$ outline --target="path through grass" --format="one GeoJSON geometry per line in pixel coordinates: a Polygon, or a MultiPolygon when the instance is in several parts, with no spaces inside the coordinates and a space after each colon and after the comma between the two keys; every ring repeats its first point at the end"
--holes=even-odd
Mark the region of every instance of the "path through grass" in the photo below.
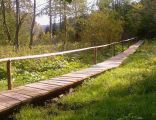
{"type": "Polygon", "coordinates": [[[21,120],[81,120],[156,120],[156,50],[156,41],[150,42],[151,43],[146,42],[135,54],[130,56],[124,63],[121,67],[107,72],[94,79],[86,81],[83,85],[76,88],[75,92],[66,96],[65,96],[56,103],[50,103],[44,106],[39,106],[37,107],[29,105],[22,108],[19,113],[14,115],[14,119],[21,120]]]}

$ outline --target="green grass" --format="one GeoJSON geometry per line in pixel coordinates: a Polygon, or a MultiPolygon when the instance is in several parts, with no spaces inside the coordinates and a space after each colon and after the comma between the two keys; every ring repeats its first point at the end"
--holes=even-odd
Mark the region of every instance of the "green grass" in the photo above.
{"type": "Polygon", "coordinates": [[[56,103],[49,103],[44,106],[36,106],[28,105],[22,108],[19,113],[14,114],[13,118],[19,120],[79,120],[156,120],[156,50],[156,41],[152,41],[150,42],[146,41],[145,43],[135,54],[130,56],[127,60],[125,60],[122,66],[116,69],[108,71],[94,79],[91,79],[83,83],[83,85],[76,88],[74,93],[67,95],[62,98],[56,103]]]}

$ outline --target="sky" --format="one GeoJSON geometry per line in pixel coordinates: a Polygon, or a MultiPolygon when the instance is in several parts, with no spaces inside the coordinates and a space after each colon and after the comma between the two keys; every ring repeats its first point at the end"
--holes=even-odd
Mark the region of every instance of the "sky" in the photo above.
{"type": "MultiPolygon", "coordinates": [[[[41,15],[43,16],[39,16],[36,18],[36,22],[40,24],[41,25],[48,25],[49,23],[49,19],[47,15],[41,15]]],[[[47,0],[37,0],[37,6],[38,8],[36,9],[40,9],[46,4],[43,4],[47,2],[47,0]]],[[[93,3],[97,1],[95,0],[86,0],[89,2],[87,3],[93,3]]]]}

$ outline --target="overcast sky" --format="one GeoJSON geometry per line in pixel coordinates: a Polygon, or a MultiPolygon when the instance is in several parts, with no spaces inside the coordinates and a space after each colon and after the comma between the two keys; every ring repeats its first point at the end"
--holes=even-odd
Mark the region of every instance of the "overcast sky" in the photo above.
{"type": "MultiPolygon", "coordinates": [[[[37,23],[41,24],[42,25],[48,25],[49,23],[49,19],[47,15],[43,15],[41,16],[36,18],[37,23]]],[[[41,7],[36,9],[39,9],[41,8],[44,7],[45,4],[43,4],[47,2],[47,0],[37,0],[37,8],[39,6],[41,7]]],[[[87,0],[89,4],[90,3],[94,3],[93,4],[97,1],[95,0],[87,0]]]]}

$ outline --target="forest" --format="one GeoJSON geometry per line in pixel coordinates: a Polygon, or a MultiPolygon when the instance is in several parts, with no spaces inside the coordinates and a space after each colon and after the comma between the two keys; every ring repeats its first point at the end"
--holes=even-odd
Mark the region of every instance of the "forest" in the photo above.
{"type": "MultiPolygon", "coordinates": [[[[156,120],[156,105],[154,101],[156,97],[155,93],[156,89],[155,73],[156,63],[155,53],[156,43],[156,0],[46,0],[42,3],[38,0],[0,0],[0,60],[6,58],[34,55],[59,52],[109,44],[122,41],[131,38],[137,38],[137,40],[144,40],[144,44],[138,49],[136,53],[123,62],[123,64],[119,68],[108,71],[97,77],[85,82],[68,95],[64,95],[56,100],[51,99],[43,103],[45,105],[32,105],[28,104],[7,117],[2,119],[29,120],[81,120],[156,120]],[[37,20],[43,18],[45,15],[48,19],[48,24],[44,25],[40,24],[37,20]]],[[[17,61],[13,61],[11,65],[11,72],[13,87],[14,88],[43,80],[47,80],[56,77],[75,71],[91,67],[93,64],[93,51],[89,50],[88,51],[53,57],[49,57],[38,59],[32,59],[17,61]]],[[[125,46],[117,45],[113,48],[113,46],[109,46],[105,48],[99,48],[97,55],[97,62],[99,63],[118,54],[123,50],[128,49],[130,44],[134,44],[134,42],[129,43],[125,43],[125,46]]],[[[0,91],[7,91],[7,70],[6,63],[0,61],[0,91]]]]}
{"type": "Polygon", "coordinates": [[[82,42],[84,46],[90,46],[102,44],[109,43],[123,39],[130,38],[131,36],[146,37],[153,38],[155,35],[156,30],[155,25],[155,1],[151,0],[131,1],[133,0],[98,0],[95,4],[90,4],[85,0],[64,1],[54,0],[48,0],[43,4],[37,6],[36,0],[15,0],[14,2],[11,0],[1,0],[0,13],[0,41],[1,45],[5,45],[13,47],[15,51],[23,47],[28,47],[31,49],[36,46],[41,45],[50,45],[57,50],[70,49],[71,45],[76,44],[79,46],[82,42]],[[46,28],[36,23],[36,16],[49,15],[49,23],[46,28]]]}

